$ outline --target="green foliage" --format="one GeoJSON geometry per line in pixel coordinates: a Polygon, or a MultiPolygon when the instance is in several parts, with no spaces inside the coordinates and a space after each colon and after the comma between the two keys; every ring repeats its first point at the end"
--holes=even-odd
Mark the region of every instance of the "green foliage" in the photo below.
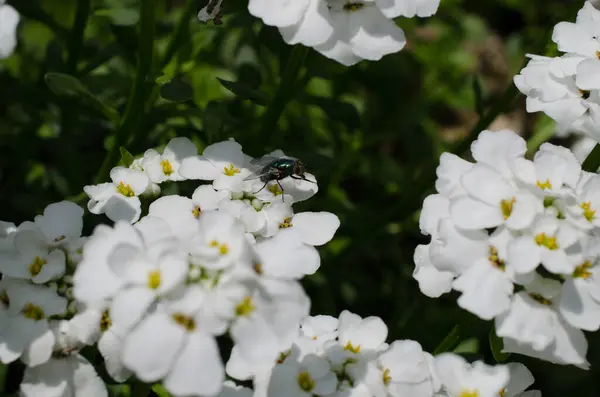
{"type": "MultiPolygon", "coordinates": [[[[231,137],[240,142],[248,155],[258,156],[277,148],[302,159],[319,180],[319,194],[297,210],[326,210],[338,214],[343,224],[333,241],[321,250],[322,268],[304,282],[315,313],[336,315],[345,308],[364,316],[379,315],[390,327],[389,339],[416,339],[429,351],[461,351],[490,362],[502,359],[497,340],[489,332],[489,325],[458,308],[454,294],[433,300],[422,295],[412,277],[414,247],[428,240],[419,233],[418,214],[423,198],[432,191],[439,155],[447,149],[464,155],[476,133],[492,124],[518,128],[538,146],[549,137],[552,127],[543,117],[524,114],[524,103],[510,82],[523,63],[525,53],[551,53],[557,49],[549,43],[552,26],[559,21],[572,19],[582,2],[499,0],[444,0],[437,15],[428,19],[397,19],[410,41],[405,50],[376,62],[346,68],[314,52],[284,44],[277,29],[263,25],[246,12],[247,2],[225,1],[228,12],[221,25],[201,24],[194,18],[203,2],[167,0],[93,0],[84,19],[78,9],[85,0],[7,0],[22,13],[18,52],[0,63],[0,187],[0,219],[19,223],[40,213],[47,204],[70,197],[84,204],[83,185],[107,181],[109,169],[118,164],[127,165],[147,149],[163,145],[176,136],[189,137],[201,150],[207,145],[231,137]]],[[[562,367],[513,355],[510,360],[522,360],[531,369],[544,396],[596,396],[600,346],[598,336],[589,335],[591,372],[562,367]]],[[[600,154],[597,149],[585,167],[591,170],[600,166],[600,154]]],[[[102,217],[85,217],[87,233],[102,217]]],[[[114,395],[129,396],[127,388],[113,387],[114,395]]],[[[1,394],[14,393],[14,381],[8,382],[1,394]]],[[[6,379],[18,377],[19,369],[12,366],[6,379]]]]}

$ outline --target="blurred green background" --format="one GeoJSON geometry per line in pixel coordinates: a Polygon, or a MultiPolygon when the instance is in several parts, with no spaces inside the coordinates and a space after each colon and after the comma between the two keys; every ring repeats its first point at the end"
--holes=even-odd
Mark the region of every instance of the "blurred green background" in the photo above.
{"type": "MultiPolygon", "coordinates": [[[[462,155],[481,128],[511,128],[531,138],[532,149],[552,133],[553,125],[546,117],[524,113],[524,100],[511,85],[512,77],[522,68],[525,53],[552,54],[557,51],[550,40],[553,25],[562,20],[573,20],[583,0],[442,0],[438,14],[428,19],[397,19],[409,40],[405,50],[376,62],[363,62],[348,69],[310,50],[301,71],[283,94],[288,103],[277,125],[265,124],[265,106],[275,95],[292,48],[284,43],[276,30],[249,16],[246,1],[224,0],[226,14],[221,25],[198,23],[194,14],[205,5],[203,1],[156,0],[156,35],[153,45],[154,61],[143,84],[142,96],[121,145],[135,156],[149,148],[163,145],[174,136],[187,136],[201,147],[233,136],[250,156],[258,156],[277,148],[302,159],[319,180],[319,194],[296,209],[335,212],[343,223],[334,240],[322,249],[322,268],[303,282],[313,302],[312,313],[336,315],[345,308],[363,316],[380,315],[390,328],[389,340],[409,338],[418,340],[426,350],[433,351],[458,323],[460,329],[451,347],[493,363],[488,338],[491,324],[474,318],[457,307],[454,293],[432,300],[421,294],[412,276],[414,247],[429,240],[419,232],[418,215],[423,198],[432,192],[439,155],[447,149],[462,155]],[[217,78],[234,83],[221,84],[217,78]]],[[[7,0],[22,13],[17,53],[0,64],[0,219],[19,223],[40,213],[47,204],[69,197],[85,205],[81,187],[94,182],[109,148],[114,144],[115,116],[125,112],[138,57],[139,9],[137,0],[92,0],[84,35],[73,34],[77,0],[7,0]]],[[[600,396],[600,338],[590,334],[588,358],[593,368],[587,372],[512,355],[511,360],[523,361],[533,371],[538,388],[547,396],[600,396]]],[[[163,188],[164,193],[191,193],[194,182],[163,188]]],[[[87,231],[104,218],[86,215],[87,231]]],[[[8,393],[20,381],[12,376],[7,381],[8,393]]]]}

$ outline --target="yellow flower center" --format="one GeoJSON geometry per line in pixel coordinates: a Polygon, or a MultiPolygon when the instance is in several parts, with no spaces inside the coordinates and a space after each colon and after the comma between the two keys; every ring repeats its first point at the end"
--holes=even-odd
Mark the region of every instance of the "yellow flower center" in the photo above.
{"type": "Polygon", "coordinates": [[[392,379],[391,374],[390,376],[390,371],[389,369],[385,369],[383,372],[383,376],[382,377],[384,385],[386,386],[389,384],[392,379]]]}
{"type": "Polygon", "coordinates": [[[550,250],[557,250],[559,247],[555,237],[553,236],[548,236],[544,233],[543,232],[538,234],[535,237],[535,241],[539,246],[543,246],[549,249],[550,250]]]}
{"type": "Polygon", "coordinates": [[[279,227],[282,228],[288,228],[293,226],[293,224],[291,222],[291,218],[287,218],[281,223],[280,223],[279,227]]]}
{"type": "Polygon", "coordinates": [[[193,215],[197,220],[202,212],[202,211],[200,206],[197,205],[193,207],[192,212],[193,215]]]}
{"type": "Polygon", "coordinates": [[[181,313],[175,313],[171,316],[176,323],[184,328],[189,331],[193,331],[196,327],[195,320],[191,317],[181,313]]]}
{"type": "Polygon", "coordinates": [[[267,187],[267,188],[270,192],[276,196],[280,195],[283,193],[281,189],[278,184],[274,184],[267,187]]]}
{"type": "Polygon", "coordinates": [[[212,247],[218,247],[219,245],[218,241],[216,240],[211,240],[213,241],[209,242],[209,246],[212,247]]]}
{"type": "Polygon", "coordinates": [[[174,172],[173,168],[171,164],[168,160],[163,160],[159,163],[161,164],[163,173],[167,176],[169,176],[174,172]]]}
{"type": "Polygon", "coordinates": [[[5,290],[0,293],[0,302],[7,306],[10,304],[10,300],[5,290]]]}
{"type": "Polygon", "coordinates": [[[29,266],[28,268],[31,275],[33,277],[37,276],[41,271],[43,266],[48,262],[38,256],[36,256],[33,261],[29,266]]]}
{"type": "Polygon", "coordinates": [[[229,176],[233,176],[240,173],[240,169],[235,167],[233,164],[229,164],[231,165],[224,167],[224,171],[225,175],[229,176]]]}
{"type": "Polygon", "coordinates": [[[155,290],[160,286],[161,282],[161,274],[159,270],[155,270],[148,273],[148,287],[151,289],[155,290]]]}
{"type": "Polygon", "coordinates": [[[553,303],[552,302],[551,300],[544,297],[540,294],[534,293],[529,293],[529,296],[534,300],[539,303],[543,305],[549,306],[553,303]]]}
{"type": "Polygon", "coordinates": [[[121,181],[117,187],[117,191],[121,194],[126,197],[134,197],[135,195],[130,185],[126,184],[122,181],[121,181]]]}
{"type": "Polygon", "coordinates": [[[500,390],[498,394],[499,394],[499,397],[504,397],[505,395],[505,391],[506,389],[504,388],[500,390]]]}
{"type": "Polygon", "coordinates": [[[344,350],[350,351],[356,354],[358,354],[360,351],[361,347],[360,345],[354,346],[352,345],[351,341],[348,341],[346,345],[344,346],[344,350]]]}
{"type": "Polygon", "coordinates": [[[229,252],[229,248],[228,248],[227,244],[221,244],[219,247],[219,252],[221,255],[225,255],[229,252]]]}
{"type": "Polygon", "coordinates": [[[503,271],[505,270],[505,264],[503,260],[499,258],[498,254],[498,250],[493,246],[489,246],[489,254],[488,259],[491,264],[495,267],[503,271]]]}
{"type": "Polygon", "coordinates": [[[500,205],[500,206],[504,219],[507,220],[510,216],[512,212],[513,206],[516,201],[516,197],[513,197],[509,200],[501,200],[500,205]]]}
{"type": "Polygon", "coordinates": [[[288,351],[281,352],[279,355],[278,359],[276,360],[277,364],[282,364],[291,354],[291,350],[286,350],[288,351]]]}
{"type": "Polygon", "coordinates": [[[477,390],[463,390],[459,396],[460,397],[479,397],[479,391],[477,390]]]}
{"type": "Polygon", "coordinates": [[[22,310],[22,314],[27,318],[32,319],[37,321],[45,318],[45,314],[43,310],[40,306],[35,305],[31,303],[29,303],[25,305],[25,306],[22,310]]]}
{"type": "Polygon", "coordinates": [[[315,382],[307,371],[303,371],[305,372],[302,372],[297,375],[297,379],[299,387],[306,392],[309,392],[313,390],[315,386],[315,382]]]}
{"type": "Polygon", "coordinates": [[[539,179],[536,183],[537,187],[538,187],[543,190],[551,189],[552,187],[552,185],[548,178],[544,181],[539,181],[539,179]]]}
{"type": "Polygon", "coordinates": [[[251,297],[248,296],[244,298],[242,302],[237,305],[235,309],[236,316],[247,316],[255,310],[255,306],[253,305],[251,297]]]}
{"type": "Polygon", "coordinates": [[[591,262],[586,260],[581,265],[577,266],[572,274],[573,279],[574,278],[581,278],[585,279],[589,278],[592,274],[588,269],[591,268],[592,264],[591,262]]]}
{"type": "Polygon", "coordinates": [[[253,266],[253,270],[254,270],[256,274],[261,275],[265,272],[264,271],[262,266],[263,265],[259,263],[255,263],[253,266]]]}
{"type": "Polygon", "coordinates": [[[112,326],[112,322],[110,318],[108,309],[106,309],[102,314],[100,321],[100,329],[103,333],[104,332],[110,328],[112,326]]]}
{"type": "Polygon", "coordinates": [[[363,8],[364,7],[364,3],[360,3],[356,2],[357,3],[348,3],[344,4],[343,9],[348,12],[354,12],[359,10],[363,8]]]}
{"type": "Polygon", "coordinates": [[[591,203],[592,202],[588,201],[580,204],[580,208],[582,208],[584,217],[585,217],[588,222],[592,222],[592,221],[595,217],[596,210],[592,208],[591,207],[591,203]]]}

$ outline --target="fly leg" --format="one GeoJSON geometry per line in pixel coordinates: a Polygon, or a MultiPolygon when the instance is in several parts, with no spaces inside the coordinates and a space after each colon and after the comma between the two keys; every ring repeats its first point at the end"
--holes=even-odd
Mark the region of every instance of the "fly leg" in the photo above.
{"type": "Polygon", "coordinates": [[[259,190],[253,193],[254,194],[256,194],[263,190],[267,185],[269,181],[267,181],[259,190]]]}
{"type": "Polygon", "coordinates": [[[284,202],[284,190],[281,184],[280,185],[280,180],[276,180],[276,181],[278,185],[281,190],[282,194],[281,192],[282,198],[282,202],[284,202]]]}
{"type": "Polygon", "coordinates": [[[293,179],[306,181],[317,184],[317,182],[313,181],[310,180],[303,176],[302,177],[294,175],[291,175],[292,180],[293,179]]]}

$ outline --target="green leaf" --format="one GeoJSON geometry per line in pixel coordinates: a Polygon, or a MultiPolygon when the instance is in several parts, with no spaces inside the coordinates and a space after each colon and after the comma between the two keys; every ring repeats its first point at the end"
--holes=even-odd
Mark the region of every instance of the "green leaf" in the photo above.
{"type": "Polygon", "coordinates": [[[157,383],[152,386],[152,391],[157,395],[160,397],[171,397],[170,393],[169,393],[163,385],[157,383]]]}
{"type": "Polygon", "coordinates": [[[168,100],[175,102],[184,102],[193,98],[194,92],[192,87],[187,83],[182,80],[178,79],[174,79],[161,86],[160,93],[161,97],[168,100]]]}
{"type": "Polygon", "coordinates": [[[440,343],[435,349],[433,353],[434,356],[445,352],[451,351],[453,347],[455,347],[459,341],[460,337],[460,329],[459,325],[455,325],[453,329],[450,332],[440,343]]]}
{"type": "Polygon", "coordinates": [[[221,83],[221,85],[233,93],[238,97],[242,99],[246,99],[258,105],[265,106],[269,103],[269,96],[265,93],[256,89],[250,87],[238,82],[229,81],[219,78],[216,79],[221,83]]]}
{"type": "Polygon", "coordinates": [[[496,335],[495,328],[493,325],[489,334],[489,342],[491,351],[496,362],[500,363],[506,361],[510,355],[510,353],[506,353],[502,352],[503,346],[503,340],[496,335]]]}
{"type": "Polygon", "coordinates": [[[135,9],[125,8],[112,8],[110,9],[101,9],[96,11],[95,14],[96,16],[105,17],[109,19],[112,24],[122,26],[132,26],[138,23],[139,19],[139,13],[135,9]]]}
{"type": "Polygon", "coordinates": [[[80,80],[70,75],[60,73],[56,73],[52,72],[45,75],[45,81],[48,86],[55,94],[60,95],[75,96],[80,94],[86,90],[80,80]]]}
{"type": "Polygon", "coordinates": [[[134,156],[126,149],[124,147],[120,147],[120,151],[121,157],[120,164],[124,167],[128,167],[132,164],[134,160],[134,156]]]}

